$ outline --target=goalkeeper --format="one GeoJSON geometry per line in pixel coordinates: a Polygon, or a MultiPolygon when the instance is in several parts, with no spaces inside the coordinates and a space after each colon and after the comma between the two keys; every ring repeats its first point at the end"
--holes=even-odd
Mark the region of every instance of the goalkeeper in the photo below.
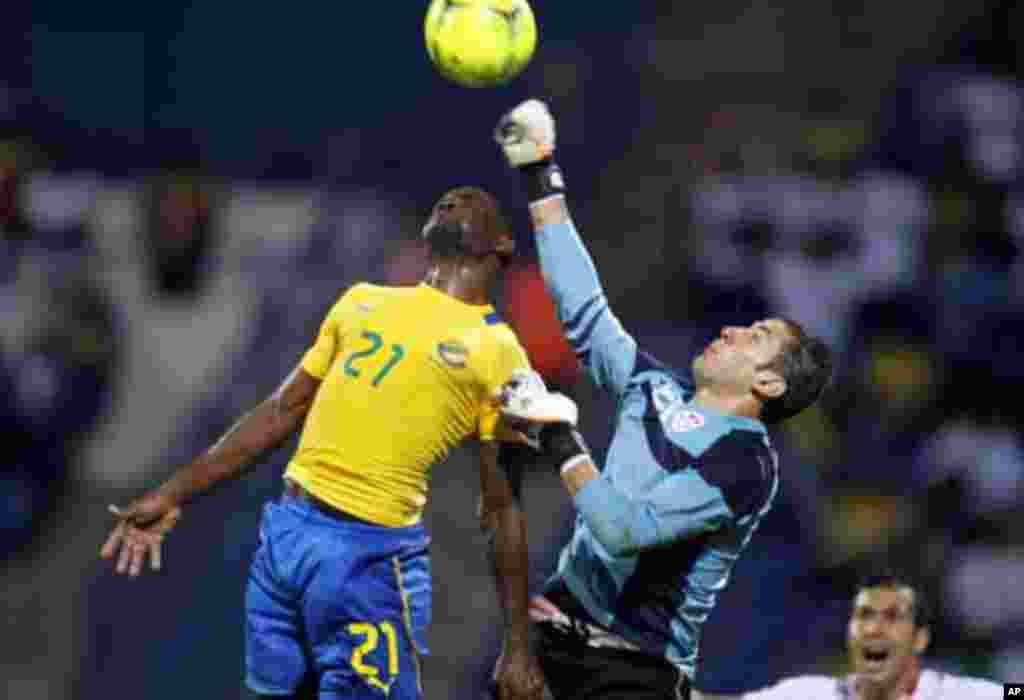
{"type": "Polygon", "coordinates": [[[641,350],[611,312],[593,264],[571,220],[561,172],[553,160],[556,123],[543,103],[530,99],[501,119],[495,135],[509,163],[519,171],[529,201],[543,275],[555,301],[566,337],[594,380],[617,398],[618,412],[606,463],[599,471],[575,427],[575,406],[565,397],[547,393],[539,381],[515,382],[505,394],[505,414],[541,426],[537,435],[541,448],[553,456],[578,512],[574,530],[542,597],[532,600],[531,617],[537,624],[539,655],[550,688],[557,699],[688,698],[697,660],[701,629],[734,565],[775,498],[779,482],[778,461],[765,427],[798,413],[816,400],[831,375],[830,351],[791,321],[770,318],[745,327],[728,327],[692,361],[692,373],[671,368],[641,350]]]}

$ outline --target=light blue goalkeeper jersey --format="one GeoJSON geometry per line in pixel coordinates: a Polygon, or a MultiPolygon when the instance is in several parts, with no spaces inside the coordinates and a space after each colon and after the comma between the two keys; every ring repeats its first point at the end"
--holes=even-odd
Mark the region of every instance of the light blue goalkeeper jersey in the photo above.
{"type": "Polygon", "coordinates": [[[554,298],[567,339],[596,382],[613,393],[618,402],[613,435],[601,476],[587,484],[574,498],[578,514],[572,538],[560,554],[557,570],[548,583],[549,587],[564,585],[597,623],[648,652],[663,656],[692,678],[694,674],[702,626],[728,580],[731,569],[774,500],[778,486],[778,461],[762,423],[748,418],[723,415],[693,403],[694,388],[689,372],[674,371],[638,349],[636,342],[610,311],[593,264],[572,224],[547,225],[538,235],[538,247],[544,279],[554,298]]]}

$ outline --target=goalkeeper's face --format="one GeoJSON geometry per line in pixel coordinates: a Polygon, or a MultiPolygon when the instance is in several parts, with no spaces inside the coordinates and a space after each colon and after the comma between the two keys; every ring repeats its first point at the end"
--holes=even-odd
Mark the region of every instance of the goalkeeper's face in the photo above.
{"type": "Polygon", "coordinates": [[[422,236],[429,244],[434,254],[443,257],[469,256],[480,257],[496,254],[501,256],[511,254],[514,248],[513,238],[495,198],[484,190],[473,187],[459,187],[444,194],[433,208],[431,214],[422,231],[422,236]]]}
{"type": "Polygon", "coordinates": [[[786,387],[785,381],[777,367],[779,357],[793,337],[785,321],[778,319],[766,319],[745,327],[730,326],[722,328],[720,334],[693,360],[693,374],[699,386],[711,388],[723,394],[744,395],[751,392],[764,399],[775,398],[783,393],[786,387]]]}
{"type": "Polygon", "coordinates": [[[919,627],[915,621],[915,593],[911,588],[903,586],[881,586],[862,589],[855,598],[848,627],[848,652],[851,669],[858,677],[860,682],[883,688],[893,688],[912,679],[918,667],[917,657],[927,649],[929,641],[928,627],[919,627]]]}

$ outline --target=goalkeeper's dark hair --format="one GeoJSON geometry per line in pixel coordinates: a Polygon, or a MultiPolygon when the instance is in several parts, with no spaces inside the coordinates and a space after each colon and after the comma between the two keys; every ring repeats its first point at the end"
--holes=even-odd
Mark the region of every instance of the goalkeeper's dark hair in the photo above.
{"type": "Polygon", "coordinates": [[[763,401],[761,419],[766,424],[777,423],[795,415],[814,403],[820,396],[830,380],[833,366],[831,352],[821,339],[808,335],[801,325],[792,320],[784,319],[790,338],[785,342],[776,359],[765,367],[778,372],[786,382],[786,390],[781,396],[763,401]]]}
{"type": "Polygon", "coordinates": [[[854,600],[863,590],[875,588],[886,588],[890,589],[907,588],[913,592],[914,607],[913,612],[913,621],[916,628],[930,627],[934,621],[934,610],[929,596],[921,583],[915,576],[892,568],[886,567],[872,571],[861,577],[854,590],[854,600]]]}

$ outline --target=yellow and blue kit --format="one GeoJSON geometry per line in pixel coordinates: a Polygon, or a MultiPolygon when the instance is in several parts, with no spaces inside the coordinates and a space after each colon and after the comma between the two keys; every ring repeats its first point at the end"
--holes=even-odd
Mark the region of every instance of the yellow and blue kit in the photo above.
{"type": "Polygon", "coordinates": [[[247,595],[247,684],[259,694],[290,694],[313,679],[321,698],[394,698],[405,700],[421,697],[419,656],[428,653],[426,632],[431,613],[429,539],[421,522],[432,467],[465,439],[496,440],[499,420],[497,394],[515,369],[529,369],[527,357],[510,328],[499,319],[493,306],[467,304],[429,286],[391,287],[362,284],[352,287],[330,310],[315,341],[302,360],[303,370],[322,380],[284,477],[341,514],[333,516],[304,498],[288,497],[267,505],[261,526],[261,541],[252,566],[247,595]]]}

